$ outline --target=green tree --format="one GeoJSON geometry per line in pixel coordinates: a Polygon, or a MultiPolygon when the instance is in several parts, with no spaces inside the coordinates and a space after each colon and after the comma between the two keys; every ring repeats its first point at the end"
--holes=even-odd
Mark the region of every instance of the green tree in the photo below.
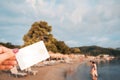
{"type": "Polygon", "coordinates": [[[80,49],[78,48],[72,48],[69,50],[73,53],[81,53],[80,49]]]}
{"type": "Polygon", "coordinates": [[[47,22],[43,21],[39,21],[41,22],[36,22],[32,25],[30,30],[29,30],[27,34],[25,34],[23,38],[24,42],[24,45],[22,46],[26,46],[34,43],[39,41],[43,40],[46,46],[49,51],[58,52],[65,53],[69,53],[69,47],[62,41],[57,41],[57,39],[55,39],[51,33],[52,29],[52,26],[49,26],[47,22]]]}
{"type": "Polygon", "coordinates": [[[56,39],[52,37],[54,36],[51,34],[52,28],[52,26],[49,26],[47,22],[43,21],[39,21],[41,22],[36,22],[32,25],[30,30],[29,30],[27,34],[25,34],[23,38],[24,42],[24,45],[22,46],[26,46],[34,43],[42,40],[43,41],[44,41],[46,46],[48,50],[52,51],[57,52],[57,49],[54,43],[55,43],[56,39]]]}
{"type": "Polygon", "coordinates": [[[32,44],[41,40],[43,40],[45,42],[49,42],[49,37],[51,40],[52,35],[51,37],[52,34],[50,34],[52,30],[51,26],[49,26],[47,22],[43,21],[39,22],[36,22],[32,25],[30,30],[29,30],[27,34],[25,34],[23,38],[24,42],[24,46],[26,46],[32,44]]]}
{"type": "Polygon", "coordinates": [[[66,54],[66,53],[70,53],[70,48],[63,42],[65,41],[57,41],[56,44],[56,46],[59,52],[66,54]]]}
{"type": "Polygon", "coordinates": [[[13,45],[12,43],[8,42],[6,43],[0,42],[0,45],[10,48],[20,48],[20,45],[13,45]]]}

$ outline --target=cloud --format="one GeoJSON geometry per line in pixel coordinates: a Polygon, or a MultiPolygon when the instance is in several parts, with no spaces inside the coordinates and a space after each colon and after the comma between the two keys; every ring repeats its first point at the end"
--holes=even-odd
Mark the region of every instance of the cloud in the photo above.
{"type": "Polygon", "coordinates": [[[105,37],[100,37],[102,38],[96,37],[91,37],[91,39],[90,40],[94,43],[102,43],[100,42],[104,43],[109,41],[109,38],[105,37]]]}
{"type": "Polygon", "coordinates": [[[37,15],[42,14],[40,15],[45,15],[51,17],[49,16],[53,17],[57,15],[54,13],[54,11],[55,7],[54,9],[55,2],[54,4],[55,0],[54,0],[51,2],[52,1],[39,0],[26,0],[26,2],[30,5],[31,5],[34,10],[36,14],[37,15]]]}
{"type": "Polygon", "coordinates": [[[89,45],[95,45],[103,47],[111,47],[112,48],[119,47],[120,43],[120,40],[115,40],[111,38],[105,37],[91,37],[89,41],[91,44],[89,45]]]}
{"type": "Polygon", "coordinates": [[[95,2],[94,0],[91,2],[88,1],[90,0],[81,1],[83,0],[69,1],[63,1],[63,3],[57,3],[56,5],[56,2],[58,1],[54,0],[51,2],[52,1],[38,0],[26,0],[27,3],[32,6],[32,7],[37,15],[41,14],[41,16],[46,16],[47,18],[51,18],[53,19],[57,17],[58,17],[59,20],[57,21],[63,22],[65,20],[71,21],[72,23],[76,25],[77,24],[81,24],[86,22],[87,20],[89,23],[93,22],[91,23],[96,23],[96,24],[101,22],[105,20],[110,20],[110,18],[114,17],[118,18],[116,17],[120,16],[120,11],[117,9],[119,9],[119,5],[116,5],[112,0],[108,1],[101,1],[97,2],[97,5],[92,6],[90,5],[93,5],[93,1],[95,5],[96,0],[95,2]],[[72,7],[68,6],[71,5],[72,5],[72,7]],[[112,6],[115,5],[114,7],[112,6]]]}
{"type": "Polygon", "coordinates": [[[2,38],[1,37],[0,42],[9,42],[5,40],[7,39],[2,38]]]}
{"type": "MultiPolygon", "coordinates": [[[[18,1],[18,0],[13,1],[9,1],[3,0],[5,1],[1,1],[0,6],[2,11],[0,11],[0,26],[1,28],[6,26],[7,27],[12,27],[16,29],[17,28],[21,27],[20,31],[16,30],[15,32],[19,31],[20,36],[18,35],[20,40],[20,37],[25,34],[22,33],[26,33],[29,29],[32,23],[33,23],[36,21],[44,20],[48,22],[48,24],[52,25],[52,31],[53,34],[57,39],[65,41],[65,42],[71,46],[76,45],[90,45],[95,44],[107,46],[105,45],[113,46],[111,45],[118,46],[117,44],[120,40],[120,38],[115,38],[120,35],[120,26],[119,28],[120,22],[120,1],[118,0],[74,0],[76,1],[72,0],[22,0],[18,1]],[[116,41],[115,42],[115,43],[112,42],[116,41]],[[25,27],[25,31],[24,29],[25,27]]],[[[1,33],[4,34],[8,35],[8,34],[12,36],[12,34],[15,35],[10,31],[13,30],[9,28],[7,29],[4,28],[4,30],[0,29],[1,33]],[[9,31],[7,33],[6,29],[7,30],[9,31]]],[[[2,34],[1,37],[2,39],[2,34]]]]}
{"type": "MultiPolygon", "coordinates": [[[[32,8],[35,9],[36,0],[26,0],[27,3],[31,4],[32,8]]],[[[43,0],[41,0],[41,1],[42,1],[43,0]]]]}
{"type": "Polygon", "coordinates": [[[23,39],[22,41],[24,34],[26,34],[28,30],[28,28],[24,26],[25,27],[22,27],[17,25],[15,26],[4,26],[0,28],[0,42],[10,42],[14,44],[23,44],[23,39]]]}
{"type": "Polygon", "coordinates": [[[71,22],[73,22],[75,24],[81,23],[84,16],[84,14],[88,11],[86,11],[82,9],[76,8],[71,15],[70,13],[69,15],[71,22]]]}
{"type": "Polygon", "coordinates": [[[78,44],[77,46],[78,42],[73,40],[68,40],[70,41],[65,41],[65,43],[71,47],[72,47],[76,46],[77,48],[78,44]]]}

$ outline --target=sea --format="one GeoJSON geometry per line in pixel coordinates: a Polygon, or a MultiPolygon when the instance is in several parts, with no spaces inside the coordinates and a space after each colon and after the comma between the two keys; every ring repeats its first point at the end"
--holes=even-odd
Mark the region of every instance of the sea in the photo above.
{"type": "MultiPolygon", "coordinates": [[[[120,60],[111,60],[113,61],[99,62],[101,63],[97,64],[98,72],[98,79],[96,80],[120,80],[120,60]]],[[[67,75],[66,80],[92,80],[90,73],[90,67],[87,62],[83,63],[76,69],[77,70],[72,73],[67,75]]]]}

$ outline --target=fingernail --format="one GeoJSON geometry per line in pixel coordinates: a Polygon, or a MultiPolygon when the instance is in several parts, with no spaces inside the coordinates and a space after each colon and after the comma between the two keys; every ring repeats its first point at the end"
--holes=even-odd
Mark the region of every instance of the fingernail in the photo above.
{"type": "Polygon", "coordinates": [[[20,49],[17,48],[13,49],[13,52],[16,54],[19,50],[20,49]]]}

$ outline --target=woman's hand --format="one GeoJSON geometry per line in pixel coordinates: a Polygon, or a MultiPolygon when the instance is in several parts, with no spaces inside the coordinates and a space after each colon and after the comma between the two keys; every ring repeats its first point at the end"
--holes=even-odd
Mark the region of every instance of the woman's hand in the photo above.
{"type": "Polygon", "coordinates": [[[7,70],[13,68],[17,63],[15,56],[15,52],[19,51],[17,49],[15,50],[2,46],[0,46],[0,70],[7,70]]]}

